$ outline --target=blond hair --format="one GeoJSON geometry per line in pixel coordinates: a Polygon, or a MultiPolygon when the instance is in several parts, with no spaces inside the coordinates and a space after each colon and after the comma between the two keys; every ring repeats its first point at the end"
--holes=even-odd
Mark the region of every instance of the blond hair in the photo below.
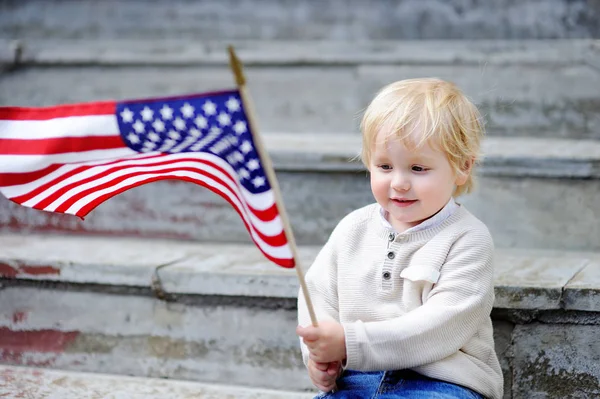
{"type": "Polygon", "coordinates": [[[369,168],[371,155],[377,134],[384,131],[388,134],[387,138],[399,138],[408,148],[416,148],[427,143],[437,147],[445,153],[450,164],[456,174],[469,174],[466,183],[457,187],[454,195],[458,196],[472,191],[474,180],[472,169],[473,164],[478,161],[480,154],[480,142],[484,132],[483,123],[480,113],[472,102],[452,83],[433,78],[411,79],[394,82],[381,89],[366,110],[361,123],[363,142],[361,157],[364,164],[369,168]]]}

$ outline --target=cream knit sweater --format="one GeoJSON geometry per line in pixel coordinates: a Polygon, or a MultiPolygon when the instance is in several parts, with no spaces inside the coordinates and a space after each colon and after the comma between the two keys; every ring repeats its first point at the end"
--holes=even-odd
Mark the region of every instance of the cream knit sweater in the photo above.
{"type": "MultiPolygon", "coordinates": [[[[382,225],[378,213],[378,204],[372,204],[351,213],[338,224],[305,276],[318,320],[335,319],[344,326],[347,355],[346,369],[366,371],[410,369],[427,376],[470,388],[489,398],[500,399],[503,394],[503,381],[501,369],[494,349],[493,332],[490,314],[494,302],[493,279],[493,242],[486,226],[462,206],[440,224],[420,231],[398,234],[382,225]]],[[[300,325],[310,325],[310,320],[304,299],[300,291],[298,303],[300,325]]],[[[307,347],[301,345],[305,363],[308,357],[307,347]]]]}

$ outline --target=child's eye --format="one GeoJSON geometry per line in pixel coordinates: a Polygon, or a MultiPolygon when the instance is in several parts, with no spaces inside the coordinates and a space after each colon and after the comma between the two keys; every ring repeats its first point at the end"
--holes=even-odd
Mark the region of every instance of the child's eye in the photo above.
{"type": "Polygon", "coordinates": [[[424,167],[415,165],[413,167],[412,165],[412,170],[416,172],[424,172],[429,170],[424,167]]]}
{"type": "Polygon", "coordinates": [[[387,164],[381,164],[383,165],[379,165],[379,168],[383,170],[390,170],[392,169],[391,165],[387,164]]]}

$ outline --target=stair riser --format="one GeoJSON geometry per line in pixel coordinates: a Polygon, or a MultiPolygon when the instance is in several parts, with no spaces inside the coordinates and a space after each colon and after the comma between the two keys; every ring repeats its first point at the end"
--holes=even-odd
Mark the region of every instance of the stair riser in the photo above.
{"type": "MultiPolygon", "coordinates": [[[[302,362],[296,335],[296,310],[289,301],[278,302],[277,298],[265,298],[266,306],[257,305],[246,298],[208,297],[183,297],[184,303],[166,303],[149,297],[110,292],[82,292],[76,288],[53,290],[42,287],[4,287],[0,295],[0,363],[55,368],[69,370],[193,380],[231,385],[242,385],[291,390],[312,389],[302,362]]],[[[576,391],[592,397],[600,388],[597,370],[600,355],[599,346],[592,344],[600,339],[598,314],[580,314],[540,313],[536,310],[509,320],[495,317],[494,338],[505,378],[505,399],[531,397],[542,394],[550,398],[562,398],[566,392],[576,391]],[[581,384],[581,376],[585,376],[586,385],[581,384]],[[558,396],[552,396],[556,389],[560,389],[558,396]],[[560,379],[546,377],[558,375],[560,379]]]]}
{"type": "Polygon", "coordinates": [[[600,36],[599,11],[595,2],[572,2],[567,0],[527,1],[516,2],[509,0],[489,2],[442,1],[438,0],[429,2],[407,1],[364,2],[359,0],[322,2],[316,1],[238,0],[193,2],[178,0],[167,3],[134,1],[128,2],[106,1],[99,3],[92,0],[65,2],[55,0],[40,3],[14,2],[0,14],[0,34],[13,37],[106,38],[136,38],[161,39],[166,36],[179,39],[184,38],[193,40],[204,39],[330,39],[336,40],[457,38],[462,39],[510,39],[527,38],[546,39],[600,36]]]}
{"type": "MultiPolygon", "coordinates": [[[[461,65],[368,66],[262,67],[247,67],[249,86],[256,105],[259,126],[263,132],[319,133],[348,133],[357,131],[362,111],[380,88],[390,82],[406,78],[436,76],[456,82],[480,107],[487,121],[487,130],[490,135],[520,135],[600,139],[600,71],[588,65],[483,65],[479,66],[461,65]]],[[[125,99],[162,96],[233,87],[232,75],[224,64],[222,67],[125,67],[103,68],[99,67],[29,68],[0,76],[0,105],[34,106],[111,99],[125,99]]]]}
{"type": "Polygon", "coordinates": [[[296,324],[296,311],[277,309],[277,299],[272,298],[270,310],[222,303],[193,306],[166,303],[152,298],[127,295],[109,295],[100,293],[57,291],[18,287],[0,291],[0,354],[0,363],[115,374],[180,379],[291,390],[309,389],[311,385],[303,366],[295,330],[296,324]]]}
{"type": "MultiPolygon", "coordinates": [[[[202,241],[225,242],[249,242],[249,237],[238,215],[229,204],[208,190],[193,184],[173,181],[150,184],[128,191],[109,200],[90,213],[84,222],[73,216],[48,213],[16,205],[0,197],[0,229],[5,231],[70,232],[85,234],[106,234],[153,237],[170,237],[202,241]]],[[[539,178],[514,176],[506,177],[482,175],[474,193],[459,200],[488,225],[498,247],[535,248],[585,250],[600,250],[600,200],[600,179],[539,178]]],[[[298,242],[302,244],[323,244],[338,221],[351,210],[373,202],[366,172],[312,173],[277,172],[287,210],[298,242]]]]}

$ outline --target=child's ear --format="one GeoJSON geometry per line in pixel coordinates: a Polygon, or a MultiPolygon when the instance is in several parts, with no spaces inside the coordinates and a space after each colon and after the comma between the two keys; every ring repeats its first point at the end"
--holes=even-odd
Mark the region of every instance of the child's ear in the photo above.
{"type": "Polygon", "coordinates": [[[458,171],[455,183],[456,186],[460,186],[465,184],[466,183],[471,172],[475,161],[474,158],[473,158],[466,161],[461,169],[461,170],[458,171]]]}

